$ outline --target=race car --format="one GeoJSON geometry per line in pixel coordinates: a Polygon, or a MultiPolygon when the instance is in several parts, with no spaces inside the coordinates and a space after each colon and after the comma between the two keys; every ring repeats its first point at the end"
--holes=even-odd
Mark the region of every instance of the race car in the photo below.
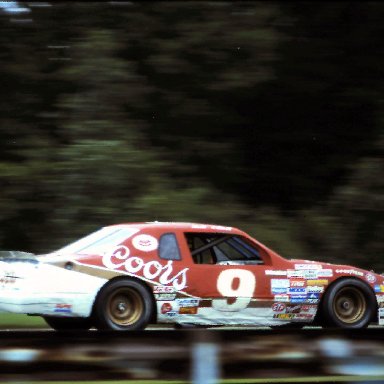
{"type": "Polygon", "coordinates": [[[38,255],[14,253],[0,258],[0,311],[42,316],[51,327],[60,331],[76,329],[86,330],[95,327],[99,330],[118,330],[123,331],[144,329],[148,324],[172,323],[180,327],[189,325],[204,327],[229,325],[282,327],[315,324],[328,327],[351,328],[363,328],[372,323],[384,324],[384,276],[355,267],[304,260],[287,260],[238,228],[210,224],[153,222],[149,223],[132,223],[107,226],[50,254],[38,255]]]}

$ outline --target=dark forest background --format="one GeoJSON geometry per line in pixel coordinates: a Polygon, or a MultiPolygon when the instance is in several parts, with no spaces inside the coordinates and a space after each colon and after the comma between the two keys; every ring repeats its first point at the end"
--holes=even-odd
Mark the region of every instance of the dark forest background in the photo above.
{"type": "Polygon", "coordinates": [[[354,264],[383,272],[384,80],[384,4],[380,2],[182,2],[19,2],[0,8],[0,70],[1,76],[0,121],[0,248],[45,253],[102,226],[122,222],[149,221],[198,221],[240,227],[284,256],[354,264]]]}

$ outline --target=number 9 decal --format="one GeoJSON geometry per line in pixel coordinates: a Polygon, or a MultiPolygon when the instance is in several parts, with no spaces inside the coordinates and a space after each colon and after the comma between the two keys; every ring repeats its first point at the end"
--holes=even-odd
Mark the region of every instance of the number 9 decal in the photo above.
{"type": "Polygon", "coordinates": [[[214,299],[212,304],[213,308],[220,311],[235,312],[246,308],[249,304],[253,296],[256,285],[256,279],[253,273],[247,270],[241,269],[229,269],[221,272],[217,281],[217,289],[222,296],[227,299],[214,299]],[[233,302],[228,303],[227,298],[236,298],[233,302]]]}

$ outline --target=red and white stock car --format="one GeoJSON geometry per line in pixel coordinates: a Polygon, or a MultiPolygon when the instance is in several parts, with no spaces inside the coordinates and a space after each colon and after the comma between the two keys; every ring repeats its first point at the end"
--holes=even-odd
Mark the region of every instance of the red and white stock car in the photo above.
{"type": "Polygon", "coordinates": [[[51,254],[39,256],[17,257],[3,257],[0,262],[0,311],[43,316],[52,328],[59,330],[73,329],[130,330],[143,329],[150,323],[171,323],[182,325],[212,326],[216,325],[295,326],[313,323],[325,326],[348,328],[363,328],[374,322],[384,325],[384,276],[355,267],[303,260],[287,260],[240,230],[232,227],[187,223],[152,223],[123,224],[105,227],[51,254]]]}

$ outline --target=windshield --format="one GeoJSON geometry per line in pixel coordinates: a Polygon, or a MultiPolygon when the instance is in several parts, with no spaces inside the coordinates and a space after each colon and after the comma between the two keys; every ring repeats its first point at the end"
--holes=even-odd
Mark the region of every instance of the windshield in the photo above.
{"type": "Polygon", "coordinates": [[[138,229],[123,227],[105,227],[84,237],[56,251],[56,253],[64,254],[103,254],[111,249],[111,247],[116,246],[139,231],[138,229]]]}

